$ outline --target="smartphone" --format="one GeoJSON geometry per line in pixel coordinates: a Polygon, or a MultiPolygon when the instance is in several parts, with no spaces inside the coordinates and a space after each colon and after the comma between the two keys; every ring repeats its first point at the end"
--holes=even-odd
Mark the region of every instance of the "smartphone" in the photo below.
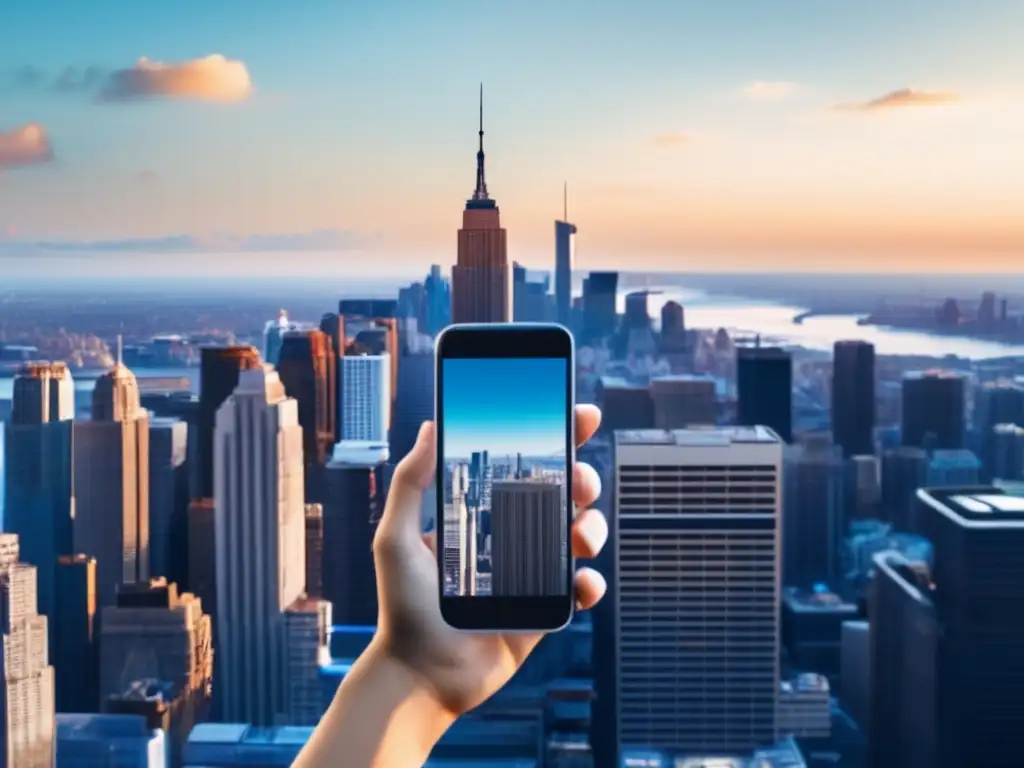
{"type": "Polygon", "coordinates": [[[437,483],[439,520],[437,542],[441,614],[449,626],[470,631],[556,631],[571,622],[574,608],[573,581],[574,566],[570,543],[572,517],[572,471],[575,453],[574,382],[574,343],[571,333],[561,325],[516,323],[448,326],[436,341],[435,418],[438,446],[437,483]]]}

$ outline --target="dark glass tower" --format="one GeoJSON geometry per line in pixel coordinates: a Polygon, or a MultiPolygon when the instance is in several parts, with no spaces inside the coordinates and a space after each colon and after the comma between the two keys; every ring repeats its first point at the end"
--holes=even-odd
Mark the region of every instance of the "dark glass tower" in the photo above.
{"type": "Polygon", "coordinates": [[[618,272],[591,272],[584,282],[583,295],[583,336],[586,341],[591,342],[611,334],[615,331],[617,323],[617,308],[618,272]]]}
{"type": "Polygon", "coordinates": [[[216,413],[225,400],[231,395],[238,383],[240,371],[254,368],[262,363],[258,350],[251,346],[229,346],[225,347],[206,347],[201,350],[199,441],[199,484],[200,498],[212,498],[214,477],[213,470],[214,452],[213,447],[216,413]]]}
{"type": "Polygon", "coordinates": [[[492,547],[492,595],[501,597],[558,595],[565,592],[566,574],[561,551],[565,528],[562,512],[562,488],[560,484],[518,480],[494,483],[492,489],[491,525],[492,547]]]}
{"type": "Polygon", "coordinates": [[[737,350],[737,379],[738,405],[737,424],[747,426],[761,425],[772,428],[786,444],[792,442],[792,359],[788,352],[776,347],[742,347],[737,350]]]}
{"type": "Polygon", "coordinates": [[[875,398],[875,347],[866,341],[836,341],[834,348],[832,385],[832,428],[833,442],[842,448],[844,457],[874,454],[875,398]]]}
{"type": "Polygon", "coordinates": [[[965,447],[965,394],[964,377],[955,373],[933,371],[905,377],[902,386],[902,416],[901,441],[904,446],[924,447],[931,449],[959,449],[965,447]]]}

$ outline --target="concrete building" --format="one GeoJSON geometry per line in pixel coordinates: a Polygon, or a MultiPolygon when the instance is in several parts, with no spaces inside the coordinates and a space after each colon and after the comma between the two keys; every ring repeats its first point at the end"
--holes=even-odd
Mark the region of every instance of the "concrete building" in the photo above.
{"type": "Polygon", "coordinates": [[[649,387],[654,413],[654,429],[678,429],[701,426],[714,426],[717,421],[717,405],[715,383],[710,377],[690,375],[657,376],[651,379],[649,387]]]}
{"type": "Polygon", "coordinates": [[[0,642],[3,652],[0,656],[0,685],[3,689],[0,698],[0,768],[53,768],[55,756],[55,736],[54,732],[55,694],[54,669],[48,662],[48,641],[47,618],[38,613],[36,596],[37,584],[37,571],[35,567],[20,561],[18,535],[0,533],[0,642]]]}
{"type": "Polygon", "coordinates": [[[215,520],[218,672],[217,679],[221,717],[269,726],[285,714],[287,706],[286,653],[284,646],[284,610],[304,592],[306,568],[302,438],[296,401],[286,395],[278,374],[269,366],[240,372],[238,387],[217,412],[215,468],[215,520]],[[252,562],[261,562],[264,567],[252,568],[252,562]]]}
{"type": "Polygon", "coordinates": [[[620,758],[628,747],[646,745],[678,755],[746,753],[776,741],[776,710],[779,693],[779,572],[782,445],[778,434],[757,426],[667,431],[622,431],[615,434],[614,481],[615,491],[611,541],[614,547],[613,599],[616,619],[616,733],[620,758]]]}

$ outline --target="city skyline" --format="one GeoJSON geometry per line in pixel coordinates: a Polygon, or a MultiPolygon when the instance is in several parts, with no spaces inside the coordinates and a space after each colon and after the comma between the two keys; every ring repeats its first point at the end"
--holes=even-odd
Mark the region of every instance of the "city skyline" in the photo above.
{"type": "Polygon", "coordinates": [[[648,269],[809,270],[912,271],[917,268],[993,270],[1013,268],[1024,237],[1015,202],[1024,159],[1013,129],[1024,112],[1018,72],[1024,60],[1012,32],[1024,18],[1021,6],[999,1],[978,9],[949,2],[812,8],[799,4],[692,9],[652,0],[642,8],[570,3],[553,8],[529,2],[479,15],[450,6],[438,14],[403,2],[399,14],[372,7],[349,12],[322,2],[300,14],[262,2],[248,5],[245,19],[193,2],[162,11],[108,1],[99,12],[56,0],[40,4],[17,3],[5,10],[5,26],[19,31],[0,53],[0,210],[0,250],[14,271],[58,262],[69,275],[85,267],[111,272],[210,274],[219,270],[274,274],[286,252],[289,273],[362,273],[366,254],[385,256],[397,271],[432,261],[450,263],[459,205],[472,191],[476,87],[482,79],[488,88],[488,180],[509,229],[509,259],[536,266],[549,262],[552,221],[562,214],[562,184],[569,181],[569,218],[581,227],[580,269],[617,267],[626,259],[648,269]],[[60,256],[42,257],[39,242],[59,246],[60,256]],[[164,256],[145,263],[139,251],[164,256]],[[736,13],[752,22],[737,28],[736,13]]]}
{"type": "Polygon", "coordinates": [[[560,358],[448,358],[443,361],[443,412],[442,457],[464,457],[484,450],[495,456],[523,454],[538,457],[564,453],[566,437],[566,361],[560,358]]]}

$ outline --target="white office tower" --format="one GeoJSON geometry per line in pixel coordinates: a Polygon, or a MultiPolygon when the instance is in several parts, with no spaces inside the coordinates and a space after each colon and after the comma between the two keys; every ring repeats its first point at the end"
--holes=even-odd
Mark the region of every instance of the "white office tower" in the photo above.
{"type": "Polygon", "coordinates": [[[19,540],[15,534],[0,534],[0,641],[2,648],[0,655],[0,684],[2,688],[0,699],[0,768],[53,768],[55,757],[55,687],[53,667],[48,664],[48,642],[47,617],[37,614],[37,574],[34,566],[19,562],[19,540]]]}
{"type": "Polygon", "coordinates": [[[446,594],[463,595],[473,594],[474,576],[467,571],[468,559],[471,549],[475,551],[475,547],[471,547],[468,539],[470,530],[469,510],[467,506],[468,480],[468,465],[459,463],[451,471],[451,502],[445,504],[443,520],[444,530],[444,573],[446,594]]]}
{"type": "Polygon", "coordinates": [[[270,726],[286,718],[287,690],[284,612],[305,590],[305,533],[302,432],[298,419],[297,402],[286,395],[279,377],[270,365],[241,372],[237,388],[216,414],[214,468],[217,611],[217,693],[224,721],[270,726]]]}
{"type": "Polygon", "coordinates": [[[341,440],[380,442],[388,443],[391,401],[390,357],[387,353],[379,355],[347,355],[341,358],[341,371],[339,377],[341,417],[341,440]]]}
{"type": "Polygon", "coordinates": [[[617,740],[621,748],[654,748],[687,757],[746,754],[776,742],[776,708],[779,695],[779,623],[780,481],[783,445],[777,435],[762,426],[615,432],[615,493],[614,536],[616,638],[617,740]]]}

